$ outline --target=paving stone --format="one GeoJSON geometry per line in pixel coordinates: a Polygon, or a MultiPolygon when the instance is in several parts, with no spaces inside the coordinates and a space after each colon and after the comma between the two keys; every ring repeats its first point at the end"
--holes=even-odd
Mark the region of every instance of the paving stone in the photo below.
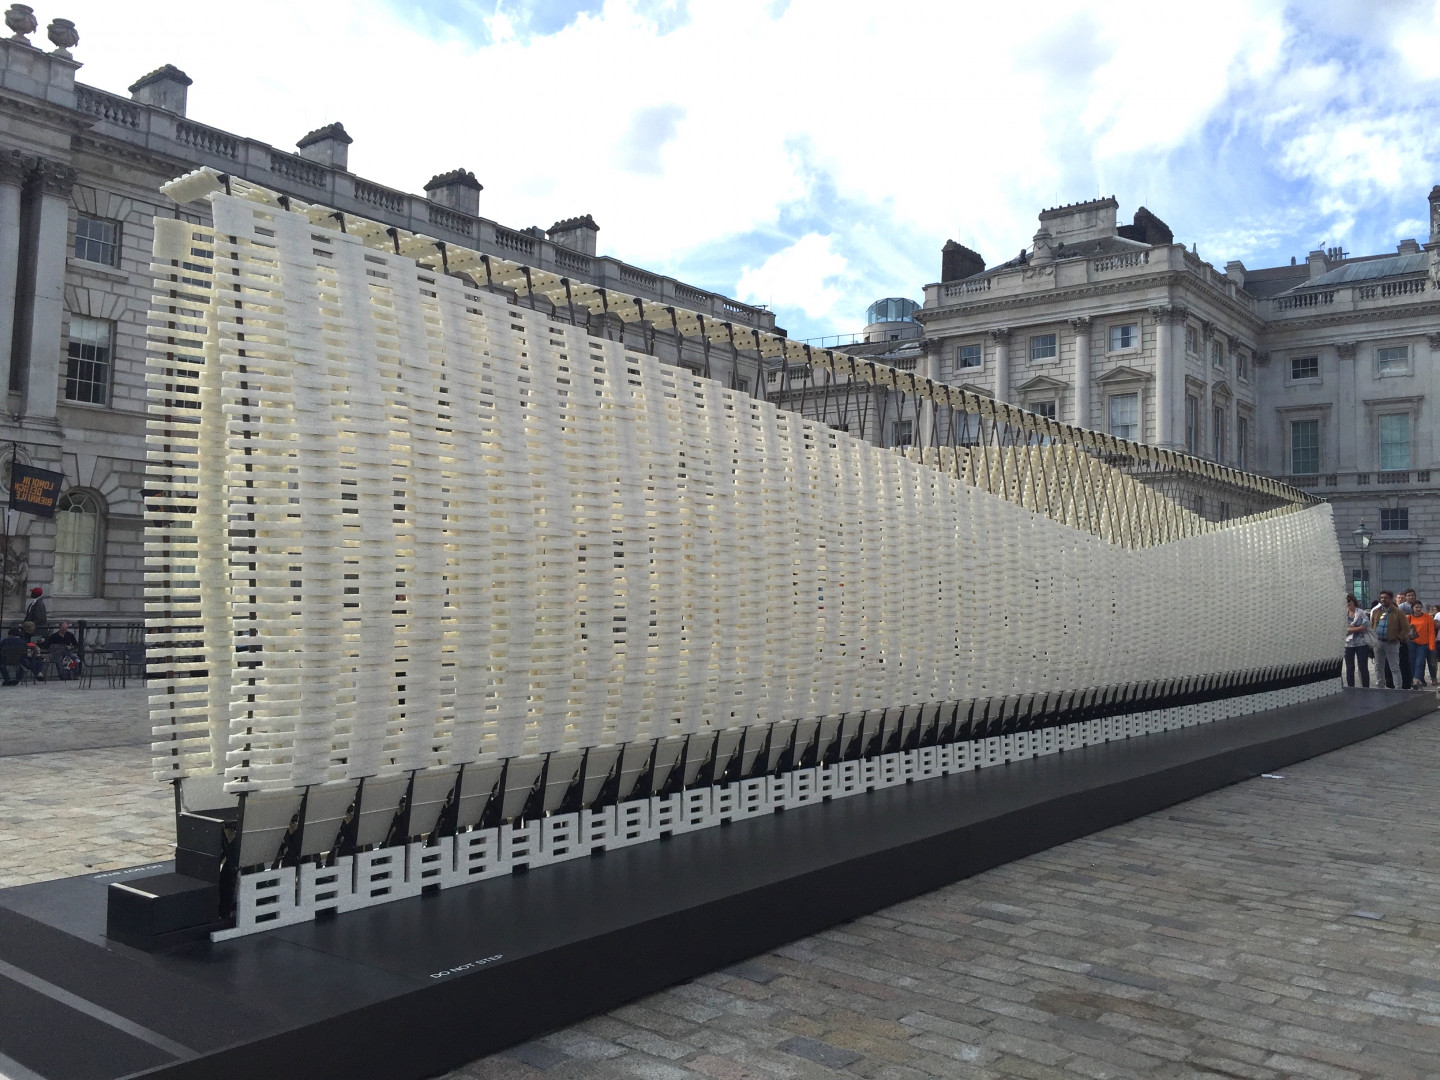
{"type": "Polygon", "coordinates": [[[766,985],[781,977],[779,973],[759,964],[746,962],[724,969],[724,973],[739,979],[744,979],[757,984],[766,985]]]}
{"type": "Polygon", "coordinates": [[[833,1069],[842,1069],[860,1060],[863,1055],[854,1051],[801,1036],[796,1036],[779,1044],[777,1048],[786,1053],[819,1063],[833,1069]]]}
{"type": "Polygon", "coordinates": [[[571,1056],[542,1042],[531,1042],[512,1047],[505,1051],[500,1055],[523,1063],[537,1069],[547,1070],[570,1060],[571,1056]]]}

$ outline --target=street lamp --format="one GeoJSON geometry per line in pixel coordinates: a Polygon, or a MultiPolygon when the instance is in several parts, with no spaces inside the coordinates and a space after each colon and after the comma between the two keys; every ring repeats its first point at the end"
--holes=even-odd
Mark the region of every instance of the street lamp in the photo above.
{"type": "Polygon", "coordinates": [[[1363,605],[1368,606],[1369,600],[1367,560],[1368,549],[1372,540],[1372,534],[1366,529],[1363,520],[1353,532],[1354,542],[1360,553],[1361,565],[1361,578],[1360,585],[1362,593],[1361,600],[1363,605]]]}

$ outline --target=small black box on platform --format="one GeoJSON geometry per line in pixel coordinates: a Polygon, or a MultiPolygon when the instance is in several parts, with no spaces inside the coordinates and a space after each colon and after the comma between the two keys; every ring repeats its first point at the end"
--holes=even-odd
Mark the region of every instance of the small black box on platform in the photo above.
{"type": "Polygon", "coordinates": [[[107,936],[135,948],[152,951],[203,938],[218,927],[219,892],[215,883],[176,873],[167,873],[109,885],[107,897],[107,936]]]}

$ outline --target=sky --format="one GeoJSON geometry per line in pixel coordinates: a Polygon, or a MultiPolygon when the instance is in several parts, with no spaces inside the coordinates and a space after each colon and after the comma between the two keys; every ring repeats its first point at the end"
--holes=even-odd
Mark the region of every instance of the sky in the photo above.
{"type": "Polygon", "coordinates": [[[778,324],[800,339],[859,330],[870,301],[892,295],[922,299],[924,285],[938,279],[942,244],[955,238],[997,265],[1030,244],[1041,208],[1114,194],[1124,222],[1144,204],[1217,268],[1236,258],[1252,267],[1285,263],[1318,247],[1340,246],[1355,255],[1391,251],[1402,238],[1428,239],[1427,193],[1440,179],[1440,0],[1213,0],[1175,5],[1142,0],[1005,3],[814,0],[374,0],[187,4],[105,0],[31,0],[42,24],[59,14],[77,23],[82,81],[116,93],[153,68],[172,62],[190,75],[189,117],[287,149],[307,131],[340,120],[352,136],[351,171],[417,194],[433,174],[468,167],[482,181],[481,214],[518,229],[588,213],[600,224],[599,252],[775,310],[778,324]]]}

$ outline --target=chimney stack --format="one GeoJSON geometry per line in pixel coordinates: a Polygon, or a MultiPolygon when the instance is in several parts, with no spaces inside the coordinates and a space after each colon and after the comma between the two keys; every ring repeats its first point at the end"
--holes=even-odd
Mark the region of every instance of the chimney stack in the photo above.
{"type": "Polygon", "coordinates": [[[336,122],[309,133],[296,143],[301,157],[312,162],[344,171],[348,171],[348,147],[354,141],[345,131],[341,123],[336,122]]]}
{"type": "Polygon", "coordinates": [[[435,203],[474,217],[479,215],[479,196],[483,188],[473,173],[463,169],[457,169],[434,176],[424,187],[426,198],[435,203]]]}
{"type": "Polygon", "coordinates": [[[547,232],[547,236],[553,243],[590,256],[595,256],[597,252],[597,236],[599,228],[590,214],[555,222],[547,232]]]}
{"type": "Polygon", "coordinates": [[[182,117],[186,115],[188,87],[194,82],[182,71],[169,63],[141,77],[129,87],[132,99],[139,103],[167,110],[182,117]]]}
{"type": "Polygon", "coordinates": [[[942,264],[941,283],[949,282],[974,276],[984,271],[986,263],[983,257],[976,252],[952,240],[948,240],[942,250],[942,264]]]}

